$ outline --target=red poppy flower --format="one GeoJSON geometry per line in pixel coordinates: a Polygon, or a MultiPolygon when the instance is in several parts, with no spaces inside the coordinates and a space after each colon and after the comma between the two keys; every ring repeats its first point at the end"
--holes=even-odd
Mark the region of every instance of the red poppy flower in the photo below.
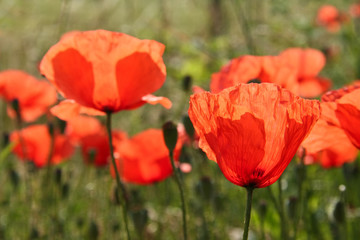
{"type": "Polygon", "coordinates": [[[346,133],[354,145],[358,148],[360,148],[360,129],[356,126],[359,126],[360,122],[360,84],[355,84],[355,85],[336,90],[329,92],[322,97],[323,105],[323,118],[330,123],[335,125],[343,129],[346,133]]]}
{"type": "MultiPolygon", "coordinates": [[[[43,167],[47,165],[51,143],[51,137],[49,133],[48,127],[45,125],[33,125],[26,128],[22,129],[20,133],[21,139],[19,137],[19,133],[20,132],[16,131],[11,134],[10,139],[12,142],[16,142],[13,152],[22,159],[33,161],[37,167],[43,167]]],[[[74,149],[72,145],[67,136],[55,133],[55,137],[54,146],[50,163],[53,164],[59,164],[72,155],[74,149]]]]}
{"type": "Polygon", "coordinates": [[[213,93],[217,93],[226,88],[241,83],[246,83],[252,80],[256,80],[262,82],[274,83],[289,90],[295,94],[304,97],[315,97],[328,90],[331,85],[331,81],[317,76],[325,64],[326,58],[320,51],[313,49],[290,48],[284,51],[278,56],[243,56],[232,60],[229,64],[222,68],[220,72],[213,74],[210,88],[213,93]]]}
{"type": "MultiPolygon", "coordinates": [[[[85,163],[94,165],[97,167],[103,167],[109,164],[110,155],[109,142],[108,138],[107,133],[104,127],[96,118],[84,116],[80,115],[68,121],[66,129],[66,135],[76,144],[80,146],[83,158],[85,163]]],[[[118,131],[112,131],[113,142],[119,142],[127,138],[126,132],[118,131]]]]}
{"type": "Polygon", "coordinates": [[[360,17],[360,3],[354,3],[356,4],[352,4],[350,7],[349,11],[351,16],[355,18],[356,18],[360,17]]]}
{"type": "Polygon", "coordinates": [[[79,115],[80,116],[78,116],[67,121],[67,123],[65,131],[66,135],[76,144],[80,143],[80,139],[86,136],[97,134],[100,132],[105,132],[105,129],[98,119],[91,117],[79,115]]]}
{"type": "Polygon", "coordinates": [[[226,88],[231,87],[239,83],[246,83],[253,79],[259,78],[262,68],[261,62],[261,58],[256,56],[245,55],[231,60],[226,66],[222,67],[221,71],[213,74],[211,82],[210,87],[211,92],[217,93],[226,88]]]}
{"type": "Polygon", "coordinates": [[[141,40],[122,33],[112,32],[104,30],[94,30],[96,31],[76,32],[72,32],[64,35],[58,43],[51,47],[42,60],[40,64],[40,71],[44,75],[52,82],[65,98],[73,100],[84,107],[91,108],[104,112],[116,112],[122,110],[137,108],[147,102],[159,102],[168,107],[172,106],[167,98],[155,98],[150,94],[159,89],[163,84],[165,80],[166,72],[162,57],[164,50],[164,45],[152,40],[141,40]]]}
{"type": "Polygon", "coordinates": [[[289,91],[273,84],[264,83],[260,84],[241,84],[227,89],[217,94],[213,94],[208,92],[192,95],[190,101],[189,115],[200,138],[200,146],[211,160],[216,161],[227,179],[237,185],[247,187],[265,187],[275,182],[280,176],[290,162],[302,141],[320,116],[320,103],[316,100],[306,100],[294,95],[289,91]]]}
{"type": "Polygon", "coordinates": [[[341,15],[336,7],[331,5],[323,5],[318,11],[316,19],[316,21],[320,26],[324,26],[328,31],[332,32],[336,32],[340,30],[341,24],[341,19],[342,19],[341,15]]]}
{"type": "MultiPolygon", "coordinates": [[[[169,152],[164,142],[162,130],[158,129],[149,129],[143,132],[142,132],[127,140],[125,140],[115,145],[115,150],[119,158],[116,160],[120,175],[124,181],[137,184],[149,184],[163,180],[170,176],[173,171],[169,157],[169,152]]],[[[174,158],[176,162],[179,157],[181,149],[181,142],[179,138],[174,153],[174,158]]],[[[112,167],[111,172],[114,177],[114,171],[112,167]]]]}
{"type": "Polygon", "coordinates": [[[308,48],[304,49],[300,48],[290,48],[280,53],[279,57],[282,59],[283,64],[296,71],[296,76],[298,85],[298,92],[297,94],[303,97],[309,98],[318,96],[328,90],[331,86],[331,81],[324,78],[318,77],[318,75],[325,65],[326,61],[325,55],[321,51],[314,49],[308,48]]]}
{"type": "MultiPolygon", "coordinates": [[[[55,103],[57,98],[55,89],[48,83],[43,81],[38,80],[30,75],[24,72],[17,70],[8,70],[0,73],[0,96],[4,98],[6,101],[10,102],[16,99],[19,102],[20,112],[23,121],[34,121],[40,116],[48,111],[49,106],[55,103]]],[[[13,117],[17,116],[15,112],[9,104],[8,110],[8,114],[13,117]]]]}
{"type": "Polygon", "coordinates": [[[341,166],[347,162],[351,162],[355,160],[358,153],[357,148],[353,145],[344,131],[340,128],[334,125],[330,124],[321,118],[315,125],[307,138],[303,141],[302,145],[306,151],[305,163],[307,164],[320,163],[324,168],[337,167],[341,166]]]}

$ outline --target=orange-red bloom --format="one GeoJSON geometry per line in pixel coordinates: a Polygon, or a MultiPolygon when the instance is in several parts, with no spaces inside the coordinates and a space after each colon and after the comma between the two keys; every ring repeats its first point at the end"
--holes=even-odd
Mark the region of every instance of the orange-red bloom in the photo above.
{"type": "Polygon", "coordinates": [[[237,185],[247,187],[265,187],[275,182],[283,172],[295,154],[300,144],[320,116],[320,103],[316,100],[306,100],[294,95],[289,91],[273,84],[264,83],[260,84],[241,84],[227,89],[217,94],[206,92],[191,96],[190,102],[189,115],[200,138],[200,146],[206,153],[210,159],[216,161],[227,179],[237,185]]]}
{"type": "MultiPolygon", "coordinates": [[[[92,164],[98,167],[103,167],[109,164],[110,155],[109,142],[108,137],[106,131],[104,127],[96,118],[84,116],[80,115],[74,118],[73,118],[67,122],[66,135],[71,139],[73,143],[79,145],[81,148],[81,150],[85,163],[92,164]]],[[[113,131],[112,135],[113,141],[118,143],[127,137],[126,133],[119,131],[113,131]]]]}
{"type": "Polygon", "coordinates": [[[359,18],[360,16],[360,3],[354,3],[356,4],[352,4],[350,7],[349,11],[351,16],[355,18],[359,18]]]}
{"type": "Polygon", "coordinates": [[[289,90],[295,94],[305,97],[316,97],[329,89],[331,82],[326,79],[318,77],[319,73],[325,65],[326,61],[324,54],[318,50],[309,48],[305,49],[299,48],[290,48],[282,52],[277,56],[251,56],[247,55],[232,60],[229,64],[222,68],[220,72],[213,74],[210,88],[213,93],[217,93],[224,89],[235,85],[239,83],[246,83],[252,80],[274,83],[289,90]]]}
{"type": "MultiPolygon", "coordinates": [[[[164,142],[162,130],[158,129],[149,129],[138,134],[127,140],[125,140],[115,145],[115,151],[119,158],[116,160],[120,175],[124,181],[137,184],[149,184],[163,180],[170,176],[173,171],[169,157],[169,152],[164,142]]],[[[174,151],[174,159],[177,161],[179,157],[182,143],[178,138],[178,141],[174,151]]],[[[112,174],[114,177],[114,172],[112,167],[112,174]]]]}
{"type": "Polygon", "coordinates": [[[325,168],[335,167],[339,167],[347,162],[351,162],[355,160],[358,153],[357,148],[353,145],[344,131],[340,128],[334,125],[329,123],[322,119],[320,119],[315,125],[307,138],[303,141],[302,145],[305,149],[306,156],[305,159],[305,164],[319,163],[325,168]]]}
{"type": "MultiPolygon", "coordinates": [[[[37,167],[43,167],[47,165],[51,147],[51,138],[47,125],[33,125],[28,127],[21,130],[19,135],[19,131],[16,131],[11,134],[10,139],[12,142],[16,142],[13,152],[22,159],[27,160],[33,161],[37,167]]],[[[60,163],[72,155],[74,149],[72,145],[67,136],[62,135],[55,132],[55,137],[53,150],[51,154],[51,164],[58,164],[60,163]]]]}
{"type": "MultiPolygon", "coordinates": [[[[0,96],[10,103],[12,100],[17,100],[19,104],[22,120],[27,121],[33,121],[43,114],[47,112],[49,107],[56,102],[56,92],[54,88],[48,83],[43,81],[38,80],[30,75],[22,71],[18,70],[8,70],[0,73],[0,96]]],[[[16,116],[14,109],[13,110],[9,103],[8,114],[12,117],[16,116]]]]}
{"type": "Polygon", "coordinates": [[[343,20],[341,19],[343,18],[338,10],[335,6],[329,5],[324,5],[318,10],[317,14],[316,21],[320,26],[324,26],[329,32],[336,32],[340,30],[341,24],[343,20]]]}
{"type": "Polygon", "coordinates": [[[358,127],[360,124],[360,84],[354,84],[354,85],[337,90],[329,92],[322,97],[323,105],[323,110],[322,114],[324,119],[330,123],[335,125],[343,129],[346,133],[354,145],[358,148],[360,148],[360,128],[358,127]]]}
{"type": "MultiPolygon", "coordinates": [[[[299,48],[290,48],[280,53],[280,57],[283,65],[288,67],[296,72],[296,83],[295,87],[297,91],[292,91],[296,94],[303,97],[309,98],[318,96],[328,90],[331,86],[330,80],[318,76],[318,75],[325,65],[326,61],[325,55],[320,51],[316,49],[306,48],[305,49],[299,48]]],[[[293,90],[290,87],[289,90],[293,90]]]]}
{"type": "Polygon", "coordinates": [[[40,64],[40,70],[56,87],[65,98],[73,100],[82,106],[104,112],[116,112],[122,110],[137,108],[147,102],[154,103],[161,103],[167,107],[171,107],[171,102],[165,98],[157,98],[150,94],[159,89],[163,84],[165,80],[166,72],[162,57],[164,50],[164,45],[158,42],[151,40],[141,40],[122,33],[112,32],[104,30],[94,30],[96,31],[76,32],[71,32],[64,35],[58,43],[51,47],[42,60],[40,64]]]}

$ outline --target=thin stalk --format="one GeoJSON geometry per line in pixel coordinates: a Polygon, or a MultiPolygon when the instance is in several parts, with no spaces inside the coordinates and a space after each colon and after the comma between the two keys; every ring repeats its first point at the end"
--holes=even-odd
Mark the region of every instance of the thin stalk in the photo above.
{"type": "Polygon", "coordinates": [[[55,142],[55,136],[53,128],[52,130],[49,130],[50,136],[51,138],[50,143],[50,147],[47,159],[47,172],[45,180],[46,178],[46,183],[50,183],[50,185],[52,185],[52,181],[50,180],[52,167],[51,166],[51,161],[53,154],[55,142]]]}
{"type": "Polygon", "coordinates": [[[174,173],[175,173],[175,179],[178,186],[180,192],[181,202],[182,212],[183,230],[184,239],[187,240],[187,233],[186,214],[186,209],[184,196],[184,192],[181,179],[177,167],[176,169],[173,156],[173,152],[171,150],[169,153],[170,159],[174,173]]]}
{"type": "Polygon", "coordinates": [[[118,197],[120,193],[121,197],[118,198],[121,202],[123,213],[123,219],[125,224],[127,235],[127,239],[130,240],[131,238],[129,229],[128,224],[128,220],[127,213],[128,205],[126,197],[125,185],[121,182],[120,176],[115,160],[113,146],[112,142],[111,125],[111,112],[107,112],[106,115],[106,126],[109,139],[110,152],[111,156],[112,164],[115,172],[117,185],[117,191],[118,197]]]}
{"type": "Polygon", "coordinates": [[[288,231],[286,218],[285,214],[284,203],[282,194],[281,177],[278,180],[278,186],[279,196],[278,194],[279,199],[280,211],[281,229],[281,239],[287,240],[288,238],[288,231]]]}
{"type": "Polygon", "coordinates": [[[299,203],[298,210],[298,214],[295,219],[294,226],[294,237],[292,238],[296,239],[299,226],[299,225],[302,220],[304,211],[304,197],[305,183],[306,177],[305,179],[306,174],[306,170],[304,162],[304,158],[305,154],[300,158],[300,162],[298,174],[298,195],[299,203]]]}
{"type": "Polygon", "coordinates": [[[251,32],[250,25],[247,18],[245,16],[244,12],[242,8],[241,3],[237,4],[235,0],[232,1],[235,11],[235,13],[239,23],[240,23],[242,31],[245,41],[246,46],[250,54],[256,54],[256,49],[254,44],[254,40],[252,37],[251,32]]]}
{"type": "Polygon", "coordinates": [[[279,215],[280,215],[281,212],[279,204],[277,201],[275,196],[271,188],[271,186],[269,186],[267,187],[268,191],[268,192],[270,196],[271,200],[273,203],[275,207],[275,208],[279,215]]]}
{"type": "Polygon", "coordinates": [[[252,187],[246,187],[247,193],[247,201],[245,215],[244,231],[243,234],[243,240],[247,240],[248,238],[248,234],[250,221],[251,215],[252,199],[252,195],[254,188],[252,187]]]}

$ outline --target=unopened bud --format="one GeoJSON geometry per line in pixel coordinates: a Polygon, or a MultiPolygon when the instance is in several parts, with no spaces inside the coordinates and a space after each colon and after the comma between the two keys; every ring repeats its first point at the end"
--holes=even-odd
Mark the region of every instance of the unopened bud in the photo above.
{"type": "Polygon", "coordinates": [[[257,78],[253,78],[255,79],[252,79],[247,82],[248,84],[251,83],[255,83],[260,84],[261,82],[261,80],[257,78]]]}
{"type": "Polygon", "coordinates": [[[54,136],[54,124],[50,122],[46,125],[48,126],[48,131],[50,136],[54,136]]]}
{"type": "Polygon", "coordinates": [[[297,212],[298,198],[294,196],[293,196],[289,198],[287,202],[287,206],[288,214],[290,219],[295,220],[296,214],[297,212]]]}
{"type": "Polygon", "coordinates": [[[265,200],[261,200],[259,203],[258,209],[260,217],[263,220],[265,218],[267,211],[267,202],[265,200]]]}
{"type": "Polygon", "coordinates": [[[177,142],[178,134],[177,127],[173,122],[169,121],[165,123],[162,128],[163,129],[163,133],[164,141],[169,151],[169,152],[173,152],[173,151],[175,148],[177,142]]]}
{"type": "Polygon", "coordinates": [[[143,209],[132,210],[131,213],[132,218],[135,228],[137,232],[142,233],[144,230],[148,221],[148,212],[146,209],[142,208],[143,209]]]}
{"type": "Polygon", "coordinates": [[[333,212],[333,216],[336,221],[336,222],[340,223],[344,223],[345,221],[345,206],[344,202],[340,201],[337,201],[334,208],[333,212]]]}
{"type": "Polygon", "coordinates": [[[188,136],[192,139],[194,138],[194,135],[195,131],[192,123],[188,115],[184,115],[182,119],[183,124],[186,132],[188,136]]]}
{"type": "Polygon", "coordinates": [[[16,113],[19,114],[20,112],[20,104],[18,99],[13,99],[11,102],[11,106],[16,113]]]}
{"type": "Polygon", "coordinates": [[[183,90],[187,92],[191,89],[192,83],[192,77],[191,75],[188,75],[184,76],[184,77],[182,81],[182,84],[183,90]]]}

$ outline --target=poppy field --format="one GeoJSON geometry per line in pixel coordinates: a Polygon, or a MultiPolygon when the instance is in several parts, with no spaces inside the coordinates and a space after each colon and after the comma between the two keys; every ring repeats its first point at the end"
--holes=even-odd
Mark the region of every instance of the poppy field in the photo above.
{"type": "Polygon", "coordinates": [[[44,1],[1,0],[0,8],[0,239],[140,239],[160,240],[177,239],[245,239],[324,239],[358,239],[360,235],[360,81],[360,1],[247,0],[117,1],[70,0],[44,1]]]}

